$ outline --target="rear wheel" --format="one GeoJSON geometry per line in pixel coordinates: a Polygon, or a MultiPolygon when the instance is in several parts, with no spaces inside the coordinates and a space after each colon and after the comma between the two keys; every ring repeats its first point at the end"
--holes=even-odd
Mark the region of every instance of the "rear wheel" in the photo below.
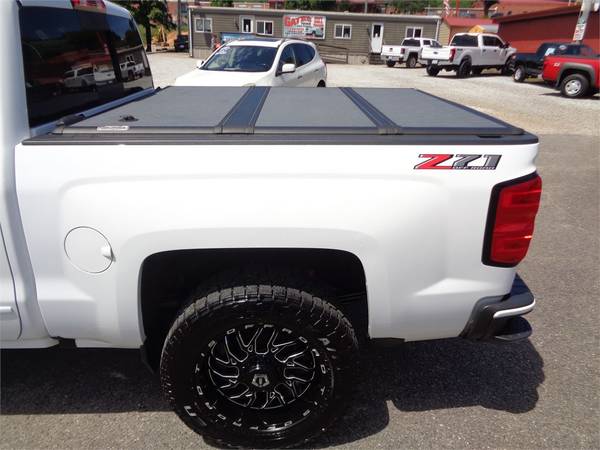
{"type": "Polygon", "coordinates": [[[217,444],[250,447],[283,447],[300,444],[323,429],[338,416],[338,410],[346,396],[351,368],[356,358],[357,342],[353,328],[339,310],[326,301],[303,290],[301,281],[286,285],[272,283],[262,284],[264,278],[256,278],[257,284],[240,284],[234,280],[190,303],[174,322],[164,344],[161,361],[161,379],[164,391],[178,415],[191,428],[217,444]]]}
{"type": "Polygon", "coordinates": [[[326,84],[324,80],[320,80],[318,83],[317,87],[326,87],[326,84]]]}
{"type": "Polygon", "coordinates": [[[415,68],[417,63],[417,56],[413,54],[411,54],[408,58],[406,62],[406,67],[411,68],[415,68]]]}
{"type": "Polygon", "coordinates": [[[513,80],[516,82],[524,82],[527,77],[525,69],[522,65],[517,65],[513,74],[513,80]]]}
{"type": "Polygon", "coordinates": [[[395,66],[395,61],[387,60],[386,63],[387,67],[391,68],[395,66]]]}
{"type": "Polygon", "coordinates": [[[440,70],[439,68],[429,65],[428,65],[426,69],[427,74],[434,77],[438,75],[440,70]]]}
{"type": "Polygon", "coordinates": [[[584,75],[576,73],[569,75],[563,79],[560,86],[561,92],[564,96],[571,98],[578,98],[587,95],[589,88],[589,81],[584,75]]]}
{"type": "Polygon", "coordinates": [[[471,69],[471,63],[470,61],[465,59],[460,64],[456,71],[456,76],[459,78],[466,78],[469,76],[471,69]]]}

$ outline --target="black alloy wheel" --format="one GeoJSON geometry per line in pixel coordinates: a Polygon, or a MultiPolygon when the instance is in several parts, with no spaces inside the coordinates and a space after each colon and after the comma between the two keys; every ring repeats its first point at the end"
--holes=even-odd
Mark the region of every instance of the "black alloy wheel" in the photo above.
{"type": "Polygon", "coordinates": [[[174,322],[164,345],[161,361],[161,379],[164,391],[180,418],[194,430],[218,445],[269,448],[301,444],[324,429],[335,417],[345,398],[349,386],[350,368],[356,361],[357,341],[352,327],[346,318],[330,303],[299,289],[273,284],[264,284],[240,285],[233,280],[228,288],[220,288],[190,303],[174,322]]]}

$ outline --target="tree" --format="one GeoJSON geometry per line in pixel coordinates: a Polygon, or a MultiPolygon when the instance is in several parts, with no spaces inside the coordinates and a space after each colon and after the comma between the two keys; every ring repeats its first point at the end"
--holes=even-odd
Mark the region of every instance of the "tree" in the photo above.
{"type": "MultiPolygon", "coordinates": [[[[398,12],[411,14],[423,12],[426,7],[439,8],[443,6],[443,0],[395,0],[388,3],[396,8],[398,12]]],[[[460,0],[460,8],[470,8],[474,2],[473,0],[460,0]]],[[[456,0],[451,0],[450,3],[451,9],[456,8],[456,0]]]]}
{"type": "Polygon", "coordinates": [[[211,0],[210,5],[210,6],[221,7],[232,7],[235,5],[234,4],[233,0],[211,0]]]}
{"type": "Polygon", "coordinates": [[[146,51],[151,52],[152,33],[151,26],[159,26],[166,30],[170,30],[175,28],[165,0],[117,0],[117,3],[126,8],[131,12],[136,22],[145,28],[146,46],[146,51]]]}

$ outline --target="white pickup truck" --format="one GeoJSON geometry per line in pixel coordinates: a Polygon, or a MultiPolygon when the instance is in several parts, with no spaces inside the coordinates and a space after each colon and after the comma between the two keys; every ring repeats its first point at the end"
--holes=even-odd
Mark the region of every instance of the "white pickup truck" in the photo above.
{"type": "Polygon", "coordinates": [[[453,38],[449,46],[439,47],[425,47],[421,54],[421,59],[426,62],[428,75],[436,77],[441,70],[450,71],[455,71],[457,77],[462,78],[468,77],[472,73],[478,76],[485,69],[500,69],[504,75],[509,72],[509,61],[512,55],[516,53],[516,49],[511,47],[496,35],[484,33],[457,33],[453,38]]]}
{"type": "Polygon", "coordinates": [[[402,41],[401,45],[383,45],[381,53],[381,58],[386,64],[390,68],[394,67],[396,63],[400,63],[405,62],[407,68],[412,68],[416,67],[417,63],[424,64],[426,63],[421,59],[421,52],[424,46],[442,47],[436,40],[429,38],[420,38],[407,38],[402,41]]]}
{"type": "Polygon", "coordinates": [[[118,68],[120,54],[143,52],[136,27],[127,11],[106,1],[0,1],[0,115],[2,194],[0,201],[0,330],[3,349],[42,348],[65,342],[80,347],[141,348],[150,367],[159,368],[164,393],[183,422],[219,446],[280,447],[301,444],[332,424],[352,387],[353,366],[359,356],[359,343],[384,339],[398,342],[460,337],[475,340],[515,341],[529,337],[532,329],[522,315],[534,309],[534,298],[515,270],[528,251],[542,185],[534,164],[539,142],[535,136],[489,116],[417,90],[395,89],[225,87],[171,87],[153,90],[149,66],[138,80],[127,80],[118,68]],[[108,52],[116,82],[87,91],[55,90],[67,68],[105,58],[108,52]]]}

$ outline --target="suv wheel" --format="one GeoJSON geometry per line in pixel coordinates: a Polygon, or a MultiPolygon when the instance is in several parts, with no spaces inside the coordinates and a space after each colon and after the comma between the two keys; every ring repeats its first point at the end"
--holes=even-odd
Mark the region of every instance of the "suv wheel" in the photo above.
{"type": "Polygon", "coordinates": [[[302,290],[302,282],[280,284],[275,280],[263,285],[264,277],[255,277],[256,284],[240,284],[240,279],[232,280],[189,304],[174,321],[163,347],[160,372],[163,389],[179,417],[191,428],[219,446],[228,445],[263,448],[298,445],[319,432],[339,416],[339,409],[347,394],[351,367],[356,361],[357,341],[353,328],[339,310],[326,301],[302,290]]]}
{"type": "Polygon", "coordinates": [[[588,93],[589,89],[589,83],[588,79],[584,76],[578,73],[569,75],[563,79],[560,86],[561,92],[564,96],[571,98],[578,98],[584,96],[588,93]]]}
{"type": "Polygon", "coordinates": [[[456,76],[459,78],[466,78],[469,76],[471,69],[471,64],[469,60],[463,60],[456,71],[456,76]]]}
{"type": "Polygon", "coordinates": [[[527,76],[524,68],[522,65],[518,65],[515,69],[514,73],[513,74],[513,78],[515,82],[524,82],[527,76]]]}
{"type": "Polygon", "coordinates": [[[417,63],[417,56],[413,54],[409,56],[406,62],[406,67],[411,68],[415,68],[417,63]]]}
{"type": "Polygon", "coordinates": [[[386,63],[387,67],[390,68],[394,67],[395,65],[395,61],[387,60],[386,63]]]}

